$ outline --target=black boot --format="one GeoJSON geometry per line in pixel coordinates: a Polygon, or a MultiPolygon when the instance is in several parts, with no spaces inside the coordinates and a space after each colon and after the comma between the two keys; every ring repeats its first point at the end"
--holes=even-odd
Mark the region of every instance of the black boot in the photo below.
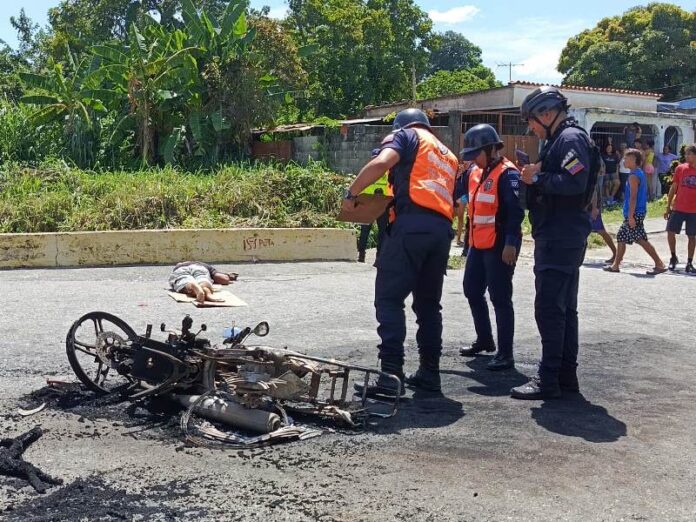
{"type": "Polygon", "coordinates": [[[562,394],[560,387],[558,385],[554,386],[543,385],[538,377],[535,376],[526,384],[511,389],[511,397],[516,399],[529,400],[540,400],[560,398],[562,394]]]}
{"type": "Polygon", "coordinates": [[[494,341],[492,340],[482,342],[478,339],[474,341],[470,347],[461,348],[459,353],[463,356],[473,356],[478,354],[482,352],[496,352],[496,347],[494,341]]]}
{"type": "Polygon", "coordinates": [[[561,369],[559,376],[559,384],[562,391],[572,393],[579,393],[579,384],[575,367],[570,369],[561,369]]]}
{"type": "MultiPolygon", "coordinates": [[[[380,375],[374,383],[367,386],[367,395],[372,397],[377,396],[391,397],[402,396],[406,393],[403,384],[404,380],[403,367],[403,356],[380,356],[380,366],[382,372],[396,376],[399,380],[398,385],[396,380],[380,375]]],[[[354,389],[359,394],[363,394],[364,386],[362,383],[354,383],[354,389]]]]}
{"type": "Polygon", "coordinates": [[[439,370],[439,356],[425,356],[421,355],[419,367],[415,373],[406,377],[405,382],[410,385],[427,391],[436,392],[441,392],[441,382],[439,370]]]}
{"type": "Polygon", "coordinates": [[[358,252],[358,262],[363,263],[365,263],[366,251],[362,250],[358,252]]]}
{"type": "Polygon", "coordinates": [[[668,268],[670,271],[674,271],[676,268],[679,262],[677,257],[675,256],[671,256],[669,263],[668,268]]]}
{"type": "Polygon", "coordinates": [[[512,354],[506,354],[498,352],[488,364],[487,369],[491,371],[499,371],[514,368],[515,364],[514,362],[514,358],[512,354]]]}

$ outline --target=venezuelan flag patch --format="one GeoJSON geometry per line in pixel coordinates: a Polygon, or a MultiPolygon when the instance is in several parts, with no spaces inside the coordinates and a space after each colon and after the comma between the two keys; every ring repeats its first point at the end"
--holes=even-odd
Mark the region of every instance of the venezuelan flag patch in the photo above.
{"type": "Polygon", "coordinates": [[[585,169],[585,167],[577,158],[573,158],[572,160],[567,163],[564,167],[571,175],[575,175],[585,169]]]}

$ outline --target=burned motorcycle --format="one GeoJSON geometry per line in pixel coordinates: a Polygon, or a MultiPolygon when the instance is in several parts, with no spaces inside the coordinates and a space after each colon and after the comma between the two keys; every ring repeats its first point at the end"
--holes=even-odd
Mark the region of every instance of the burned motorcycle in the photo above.
{"type": "Polygon", "coordinates": [[[91,390],[100,393],[121,392],[133,400],[151,396],[168,395],[187,408],[180,422],[188,440],[201,445],[215,441],[242,447],[257,446],[285,438],[303,439],[318,435],[321,431],[295,424],[289,413],[304,414],[331,420],[353,427],[363,424],[371,417],[384,418],[395,415],[399,399],[386,403],[366,396],[367,384],[372,375],[382,375],[400,384],[397,377],[373,369],[324,358],[310,356],[286,349],[248,345],[249,336],[263,337],[269,333],[269,324],[263,321],[254,328],[227,328],[222,346],[214,346],[200,334],[208,329],[203,323],[197,333],[192,332],[193,320],[187,315],[182,322],[181,330],[167,330],[165,323],[159,329],[168,335],[164,342],[152,338],[152,325],[148,325],[144,334],[139,336],[124,320],[104,312],[90,312],[76,321],[67,333],[66,346],[69,362],[79,380],[91,390]],[[362,395],[354,395],[350,383],[356,376],[364,386],[362,395]],[[192,428],[194,415],[216,422],[205,422],[192,428]],[[216,427],[222,424],[234,426],[239,431],[231,432],[216,427]]]}

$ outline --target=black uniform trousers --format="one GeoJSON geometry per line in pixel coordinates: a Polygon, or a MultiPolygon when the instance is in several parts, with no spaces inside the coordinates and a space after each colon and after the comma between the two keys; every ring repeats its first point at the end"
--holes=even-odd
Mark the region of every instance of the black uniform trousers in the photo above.
{"type": "Polygon", "coordinates": [[[375,264],[377,271],[375,286],[375,301],[376,317],[379,324],[377,332],[381,340],[379,347],[380,357],[403,357],[406,332],[405,301],[409,294],[413,295],[412,309],[416,315],[418,327],[416,337],[419,353],[425,356],[439,357],[442,349],[442,334],[441,297],[453,233],[450,220],[433,215],[405,214],[397,217],[386,237],[379,256],[375,264]]]}
{"type": "MultiPolygon", "coordinates": [[[[379,217],[378,217],[376,221],[378,229],[377,242],[377,254],[380,250],[385,236],[389,218],[389,211],[387,210],[379,217]]],[[[364,252],[367,248],[368,241],[371,229],[373,224],[360,224],[360,231],[357,248],[359,252],[364,252]]]]}
{"type": "Polygon", "coordinates": [[[484,343],[493,341],[492,329],[485,294],[487,288],[495,312],[499,354],[512,355],[513,349],[514,327],[514,311],[512,299],[514,267],[505,264],[502,260],[502,254],[503,244],[490,249],[479,249],[471,247],[468,254],[463,280],[464,294],[468,301],[474,322],[477,340],[484,343]]]}
{"type": "Polygon", "coordinates": [[[579,269],[584,259],[586,247],[565,247],[538,239],[535,243],[535,285],[536,289],[535,308],[535,316],[542,343],[542,355],[539,367],[539,376],[542,387],[559,388],[559,374],[565,371],[576,372],[579,343],[578,310],[579,269]]]}

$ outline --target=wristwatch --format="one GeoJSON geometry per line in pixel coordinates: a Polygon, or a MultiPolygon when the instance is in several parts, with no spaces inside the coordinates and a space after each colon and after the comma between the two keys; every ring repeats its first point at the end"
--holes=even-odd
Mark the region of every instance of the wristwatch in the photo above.
{"type": "Polygon", "coordinates": [[[349,189],[346,189],[344,193],[344,199],[349,200],[356,200],[358,196],[351,193],[349,189]]]}
{"type": "Polygon", "coordinates": [[[539,178],[538,174],[534,174],[532,178],[532,183],[538,183],[536,182],[540,179],[539,178]]]}

